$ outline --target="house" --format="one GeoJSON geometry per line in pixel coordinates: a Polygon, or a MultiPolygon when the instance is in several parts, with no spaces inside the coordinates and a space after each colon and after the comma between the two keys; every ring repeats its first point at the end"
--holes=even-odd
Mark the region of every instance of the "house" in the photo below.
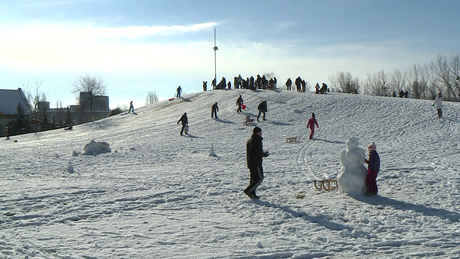
{"type": "Polygon", "coordinates": [[[31,114],[27,100],[21,88],[16,89],[18,90],[0,89],[0,136],[6,136],[5,130],[5,126],[10,124],[16,120],[17,110],[18,104],[21,104],[24,110],[27,120],[34,125],[35,129],[40,130],[50,129],[68,126],[65,122],[68,112],[74,125],[80,124],[108,117],[110,113],[109,102],[109,96],[93,96],[88,92],[81,92],[79,98],[79,105],[71,105],[66,108],[50,108],[50,102],[39,102],[37,108],[37,112],[35,115],[31,114]],[[42,121],[45,113],[48,121],[48,126],[42,125],[42,121]]]}
{"type": "Polygon", "coordinates": [[[93,96],[88,92],[80,92],[79,101],[79,105],[71,105],[66,108],[50,108],[50,102],[40,102],[38,105],[38,111],[39,115],[36,124],[41,128],[41,122],[43,118],[43,114],[46,113],[49,124],[49,129],[69,126],[65,124],[67,113],[69,111],[73,125],[76,125],[98,120],[108,117],[111,111],[109,107],[109,96],[93,96]],[[91,98],[93,104],[91,108],[91,98]]]}
{"type": "Polygon", "coordinates": [[[89,92],[80,92],[79,103],[79,110],[80,114],[78,114],[77,118],[78,122],[77,124],[89,122],[95,120],[97,120],[108,117],[111,111],[109,107],[109,96],[94,96],[89,92]]]}
{"type": "Polygon", "coordinates": [[[25,116],[31,116],[28,107],[28,103],[26,98],[21,88],[16,89],[18,90],[10,89],[0,89],[0,136],[6,136],[5,128],[8,124],[16,119],[17,109],[18,104],[21,104],[24,110],[25,116]]]}

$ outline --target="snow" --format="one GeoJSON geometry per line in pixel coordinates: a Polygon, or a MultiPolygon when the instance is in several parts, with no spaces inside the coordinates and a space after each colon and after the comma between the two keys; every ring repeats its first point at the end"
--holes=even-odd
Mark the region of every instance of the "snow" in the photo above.
{"type": "Polygon", "coordinates": [[[93,123],[75,126],[72,131],[58,130],[15,136],[10,140],[0,139],[0,258],[322,258],[409,258],[413,257],[442,258],[460,258],[459,135],[459,103],[444,102],[444,118],[438,119],[430,101],[330,93],[325,95],[280,91],[217,90],[190,94],[181,99],[161,102],[137,109],[138,115],[115,116],[93,123]],[[342,168],[341,151],[347,149],[346,141],[352,137],[359,138],[359,148],[364,149],[372,141],[376,142],[381,161],[381,170],[377,179],[380,195],[369,197],[315,189],[313,180],[336,179],[342,168]],[[245,143],[251,134],[254,125],[262,128],[264,149],[269,150],[270,156],[264,159],[265,179],[258,189],[259,201],[250,200],[242,191],[250,183],[245,158],[245,143]],[[267,120],[248,126],[242,125],[246,115],[257,116],[257,106],[263,99],[268,101],[267,120]],[[111,151],[94,155],[84,155],[84,146],[92,141],[109,143],[111,151]],[[189,115],[190,131],[188,136],[179,136],[180,126],[175,123],[185,111],[189,115]],[[305,126],[313,111],[320,126],[312,141],[308,139],[309,131],[305,126]],[[247,107],[245,114],[237,114],[235,102],[241,93],[247,107]],[[219,102],[219,119],[211,119],[211,105],[219,102]],[[300,141],[286,144],[286,137],[300,136],[300,141]]]}
{"type": "Polygon", "coordinates": [[[84,154],[89,155],[97,155],[103,153],[111,152],[110,145],[106,142],[97,142],[93,140],[91,140],[91,142],[85,145],[83,149],[84,149],[84,154]]]}

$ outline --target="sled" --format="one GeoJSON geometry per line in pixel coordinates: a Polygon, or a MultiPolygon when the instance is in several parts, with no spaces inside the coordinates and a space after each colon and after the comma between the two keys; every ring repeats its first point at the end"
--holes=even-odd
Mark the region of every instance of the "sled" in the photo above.
{"type": "Polygon", "coordinates": [[[337,189],[338,188],[338,184],[337,180],[333,179],[330,179],[326,180],[318,180],[320,181],[314,180],[314,185],[317,190],[324,190],[328,191],[337,189]]]}
{"type": "Polygon", "coordinates": [[[253,124],[254,120],[254,119],[249,120],[251,121],[247,121],[243,122],[243,125],[248,125],[253,124]]]}
{"type": "Polygon", "coordinates": [[[170,98],[167,100],[171,101],[175,99],[174,98],[170,98]]]}
{"type": "Polygon", "coordinates": [[[290,137],[286,138],[286,143],[289,143],[296,142],[300,141],[300,136],[296,136],[294,137],[290,137]]]}
{"type": "Polygon", "coordinates": [[[189,126],[187,126],[189,125],[185,126],[184,130],[185,134],[188,134],[189,126]]]}

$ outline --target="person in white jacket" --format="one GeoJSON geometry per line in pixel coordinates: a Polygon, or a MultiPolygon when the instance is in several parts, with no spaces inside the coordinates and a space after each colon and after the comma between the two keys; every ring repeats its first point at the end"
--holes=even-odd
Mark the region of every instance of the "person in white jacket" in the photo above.
{"type": "Polygon", "coordinates": [[[437,110],[438,118],[442,118],[442,97],[441,93],[438,93],[438,94],[434,101],[433,106],[435,106],[436,110],[437,110]]]}

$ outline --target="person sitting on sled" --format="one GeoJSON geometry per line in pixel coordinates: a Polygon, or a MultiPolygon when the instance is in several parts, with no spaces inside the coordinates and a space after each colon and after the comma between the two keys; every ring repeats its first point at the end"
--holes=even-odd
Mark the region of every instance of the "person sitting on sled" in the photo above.
{"type": "Polygon", "coordinates": [[[246,123],[251,123],[255,120],[253,118],[252,120],[249,114],[247,115],[246,116],[246,123]]]}

